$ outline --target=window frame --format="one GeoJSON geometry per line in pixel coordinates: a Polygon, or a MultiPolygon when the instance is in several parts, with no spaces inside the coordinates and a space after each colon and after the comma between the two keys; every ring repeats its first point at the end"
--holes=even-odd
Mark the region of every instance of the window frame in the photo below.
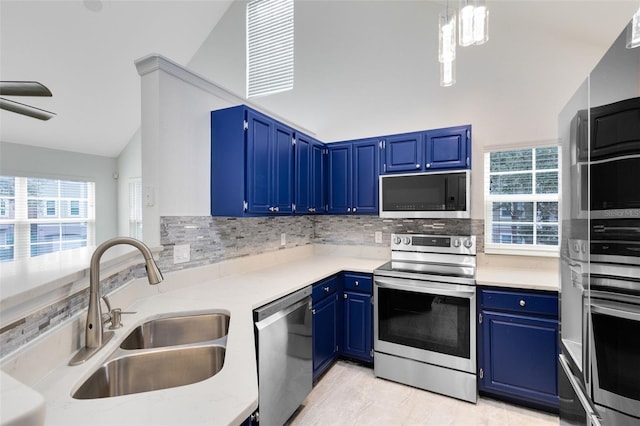
{"type": "Polygon", "coordinates": [[[14,178],[14,196],[2,196],[3,199],[13,198],[14,202],[14,218],[0,217],[0,224],[13,226],[13,244],[0,244],[3,249],[12,248],[12,258],[0,261],[0,263],[13,262],[23,259],[33,259],[44,255],[81,247],[89,247],[95,245],[95,182],[88,180],[75,180],[55,177],[15,176],[4,176],[14,178]],[[57,195],[34,196],[29,194],[28,185],[29,179],[43,179],[55,181],[57,186],[57,195]],[[46,225],[57,226],[59,237],[56,241],[33,241],[32,234],[33,225],[46,225]],[[87,185],[85,196],[67,196],[62,193],[61,182],[80,182],[87,185]],[[64,239],[64,227],[74,224],[86,224],[86,238],[74,239],[64,239]],[[42,202],[42,215],[38,217],[30,217],[30,202],[42,202]],[[65,215],[63,205],[67,204],[70,211],[72,201],[78,201],[78,215],[65,215]],[[57,244],[57,249],[38,254],[37,247],[47,244],[57,244]],[[55,214],[49,214],[49,207],[52,202],[55,210],[55,214]],[[87,217],[81,217],[80,213],[85,208],[87,217]],[[80,244],[80,247],[68,247],[75,244],[80,244]],[[86,208],[82,205],[86,202],[86,208]]]}
{"type": "Polygon", "coordinates": [[[501,147],[488,147],[484,153],[484,180],[483,184],[484,192],[484,253],[489,254],[518,255],[548,257],[559,257],[561,236],[561,210],[560,201],[561,173],[560,169],[561,161],[560,157],[561,153],[560,148],[556,142],[537,145],[501,147]],[[504,202],[511,203],[516,202],[533,203],[534,209],[532,222],[522,222],[523,225],[531,225],[533,229],[533,238],[534,244],[518,244],[496,243],[491,241],[493,226],[493,205],[497,202],[504,202]],[[491,194],[490,189],[491,175],[532,174],[532,193],[536,187],[536,175],[541,172],[557,172],[557,193],[505,194],[491,194]],[[555,225],[553,222],[537,222],[535,218],[536,206],[540,202],[558,202],[558,219],[555,224],[558,230],[558,245],[549,245],[535,244],[536,238],[536,225],[541,224],[555,225]],[[523,150],[532,150],[532,170],[491,172],[490,165],[490,157],[492,153],[523,150]],[[557,168],[551,169],[536,169],[536,150],[541,148],[557,148],[557,168]]]}
{"type": "Polygon", "coordinates": [[[294,0],[249,0],[246,4],[246,97],[249,98],[279,93],[293,89],[294,81],[294,60],[295,56],[294,34],[295,28],[294,24],[295,12],[294,0]]]}

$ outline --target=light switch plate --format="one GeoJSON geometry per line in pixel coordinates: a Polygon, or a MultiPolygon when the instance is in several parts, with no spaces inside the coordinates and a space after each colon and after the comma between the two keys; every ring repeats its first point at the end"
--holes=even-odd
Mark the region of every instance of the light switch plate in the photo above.
{"type": "Polygon", "coordinates": [[[375,234],[375,243],[380,244],[382,243],[382,232],[380,231],[376,231],[375,234]]]}
{"type": "Polygon", "coordinates": [[[190,260],[190,244],[183,244],[181,245],[175,245],[173,251],[174,264],[189,262],[190,260]]]}

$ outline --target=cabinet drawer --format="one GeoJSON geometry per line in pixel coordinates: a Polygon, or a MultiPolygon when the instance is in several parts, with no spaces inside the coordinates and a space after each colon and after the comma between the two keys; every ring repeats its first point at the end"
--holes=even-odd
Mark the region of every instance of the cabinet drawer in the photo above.
{"type": "Polygon", "coordinates": [[[333,276],[314,285],[312,291],[312,302],[315,303],[321,300],[330,295],[335,294],[338,289],[339,285],[339,276],[333,276]]]}
{"type": "Polygon", "coordinates": [[[509,291],[483,290],[482,291],[482,305],[483,309],[499,310],[512,312],[545,315],[556,317],[558,316],[558,297],[554,294],[546,294],[523,292],[509,291]]]}
{"type": "Polygon", "coordinates": [[[344,273],[344,282],[345,290],[357,291],[372,294],[372,277],[364,274],[344,273]]]}

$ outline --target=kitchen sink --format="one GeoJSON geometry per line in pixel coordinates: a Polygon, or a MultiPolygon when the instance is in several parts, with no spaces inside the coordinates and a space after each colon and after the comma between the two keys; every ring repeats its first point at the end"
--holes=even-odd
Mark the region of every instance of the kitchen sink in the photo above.
{"type": "Polygon", "coordinates": [[[164,349],[145,352],[132,352],[128,354],[122,350],[118,352],[124,355],[109,360],[94,372],[72,395],[74,399],[91,399],[113,397],[176,387],[195,383],[210,378],[219,372],[223,367],[225,355],[225,347],[218,345],[207,345],[164,349]]]}
{"type": "Polygon", "coordinates": [[[125,339],[121,344],[120,348],[128,350],[146,349],[191,344],[219,339],[227,335],[229,326],[229,316],[221,313],[207,313],[209,314],[190,315],[157,319],[146,322],[135,328],[125,339]]]}

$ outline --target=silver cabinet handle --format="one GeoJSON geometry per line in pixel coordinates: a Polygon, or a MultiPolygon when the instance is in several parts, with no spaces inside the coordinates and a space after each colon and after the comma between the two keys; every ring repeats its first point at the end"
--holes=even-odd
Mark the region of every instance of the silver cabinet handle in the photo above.
{"type": "Polygon", "coordinates": [[[312,315],[315,315],[316,314],[316,310],[314,309],[312,309],[312,315]]]}
{"type": "Polygon", "coordinates": [[[274,211],[277,212],[279,211],[279,207],[274,207],[274,211]]]}
{"type": "Polygon", "coordinates": [[[428,168],[430,168],[431,164],[429,163],[427,163],[425,167],[428,168]]]}
{"type": "Polygon", "coordinates": [[[354,206],[353,210],[354,214],[356,212],[356,208],[354,206]]]}
{"type": "Polygon", "coordinates": [[[351,208],[347,208],[347,212],[350,212],[351,210],[351,208]]]}
{"type": "Polygon", "coordinates": [[[416,164],[416,168],[419,169],[420,168],[420,164],[416,164]]]}
{"type": "Polygon", "coordinates": [[[345,293],[343,296],[344,299],[347,299],[348,297],[347,293],[346,295],[345,293]]]}
{"type": "Polygon", "coordinates": [[[525,307],[526,305],[525,299],[524,301],[523,299],[519,301],[519,305],[522,307],[525,307]]]}
{"type": "Polygon", "coordinates": [[[323,288],[325,292],[329,292],[330,291],[330,287],[326,286],[328,287],[323,287],[323,288]]]}
{"type": "Polygon", "coordinates": [[[355,281],[355,285],[356,287],[359,286],[359,282],[357,281],[355,281]]]}
{"type": "Polygon", "coordinates": [[[269,211],[273,212],[275,210],[273,209],[275,208],[271,207],[270,206],[269,211]]]}

